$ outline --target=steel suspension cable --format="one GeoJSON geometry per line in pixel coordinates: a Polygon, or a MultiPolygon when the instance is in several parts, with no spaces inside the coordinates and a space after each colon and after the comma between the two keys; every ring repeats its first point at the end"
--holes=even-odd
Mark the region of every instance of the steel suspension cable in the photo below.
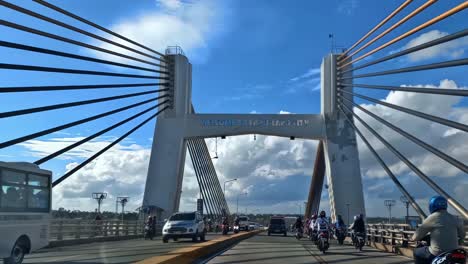
{"type": "Polygon", "coordinates": [[[202,139],[198,138],[194,140],[195,147],[196,146],[199,151],[201,165],[205,172],[205,179],[210,192],[213,198],[213,201],[218,211],[218,216],[222,215],[223,209],[223,207],[220,201],[220,198],[215,189],[213,188],[214,186],[211,175],[212,175],[210,169],[208,165],[208,160],[206,156],[203,148],[201,144],[202,139]]]}
{"type": "Polygon", "coordinates": [[[59,131],[95,120],[114,114],[130,109],[152,102],[167,96],[163,95],[163,96],[147,100],[137,103],[123,107],[96,115],[86,118],[75,121],[62,125],[47,129],[17,138],[0,143],[0,149],[1,149],[29,140],[42,136],[50,134],[59,131]]]}
{"type": "Polygon", "coordinates": [[[141,59],[124,54],[99,47],[82,42],[74,40],[57,35],[32,28],[21,25],[4,20],[0,18],[0,25],[1,25],[15,29],[33,34],[38,35],[45,37],[72,44],[94,50],[113,55],[132,60],[151,65],[163,68],[167,68],[167,66],[141,59]]]}
{"type": "Polygon", "coordinates": [[[359,94],[350,92],[345,90],[341,90],[341,92],[353,95],[354,96],[361,98],[374,103],[386,106],[390,108],[404,112],[408,114],[414,115],[418,117],[438,123],[444,125],[461,130],[467,132],[468,132],[468,126],[457,122],[438,117],[414,110],[389,103],[374,99],[374,98],[369,97],[359,94]]]}
{"type": "Polygon", "coordinates": [[[365,88],[383,90],[387,90],[407,92],[411,92],[429,94],[435,94],[455,96],[468,96],[468,89],[454,89],[439,87],[441,88],[426,88],[422,87],[402,86],[396,86],[374,85],[365,84],[347,83],[338,83],[339,86],[346,87],[352,87],[365,88]]]}
{"type": "Polygon", "coordinates": [[[379,163],[383,168],[402,194],[407,198],[411,205],[421,218],[425,219],[427,216],[408,191],[404,187],[390,169],[387,165],[361,132],[342,109],[341,104],[338,108],[342,113],[348,122],[354,129],[359,136],[379,163]]]}
{"type": "Polygon", "coordinates": [[[377,138],[395,155],[403,162],[417,175],[436,192],[447,199],[449,204],[453,206],[455,210],[461,214],[465,219],[468,219],[468,214],[465,208],[440,187],[431,179],[425,174],[420,170],[410,161],[386,140],[381,136],[371,127],[363,120],[356,114],[345,105],[341,104],[346,110],[350,113],[363,125],[377,138]]]}
{"type": "Polygon", "coordinates": [[[155,109],[168,102],[170,100],[166,100],[158,104],[136,114],[119,122],[100,131],[83,139],[76,142],[66,147],[46,156],[34,162],[36,165],[40,165],[60,155],[81,145],[101,135],[131,121],[140,116],[150,111],[155,109]]]}
{"type": "Polygon", "coordinates": [[[357,66],[345,71],[341,72],[341,74],[348,73],[346,72],[354,71],[370,66],[383,62],[396,58],[421,50],[441,44],[457,39],[468,36],[468,28],[463,30],[455,33],[424,43],[418,45],[398,52],[389,55],[361,65],[357,66]]]}
{"type": "Polygon", "coordinates": [[[167,72],[162,72],[154,69],[143,67],[136,66],[127,64],[110,61],[108,60],[98,59],[86,56],[78,55],[70,53],[63,52],[47,49],[16,43],[4,41],[0,41],[0,46],[22,50],[39,53],[53,55],[57,56],[71,58],[86,61],[96,62],[98,63],[116,66],[145,71],[157,73],[165,73],[167,72]]]}
{"type": "MultiPolygon", "coordinates": [[[[34,113],[59,109],[84,105],[116,100],[121,99],[139,96],[148,94],[157,93],[157,91],[148,91],[144,92],[134,93],[108,97],[81,101],[77,101],[68,103],[58,104],[46,106],[24,109],[0,113],[0,118],[4,118],[23,115],[34,113]]],[[[167,94],[163,96],[168,96],[167,94]]]]}
{"type": "MultiPolygon", "coordinates": [[[[154,76],[144,75],[131,74],[127,74],[108,72],[97,71],[81,70],[72,69],[58,68],[51,67],[35,66],[26,65],[12,64],[0,63],[0,69],[15,70],[35,71],[44,72],[64,73],[75,74],[93,75],[104,76],[120,77],[133,78],[156,79],[163,80],[169,80],[169,77],[154,76]]],[[[169,73],[167,72],[160,72],[163,73],[169,73]]]]}
{"type": "Polygon", "coordinates": [[[435,148],[423,141],[401,129],[387,121],[364,108],[350,100],[344,97],[340,97],[347,101],[359,109],[385,125],[401,135],[412,141],[412,142],[429,151],[445,161],[449,163],[466,173],[468,173],[468,166],[454,158],[435,148]]]}
{"type": "Polygon", "coordinates": [[[11,9],[16,11],[36,18],[56,25],[70,30],[93,38],[113,45],[133,52],[146,57],[156,60],[161,61],[166,61],[162,59],[148,54],[132,48],[124,45],[89,32],[62,22],[40,14],[32,11],[2,0],[0,0],[0,5],[11,9]]]}
{"type": "Polygon", "coordinates": [[[215,187],[220,198],[223,207],[226,211],[225,213],[229,215],[230,213],[227,203],[218,178],[217,175],[215,168],[212,162],[211,157],[209,154],[209,151],[205,142],[204,139],[200,139],[202,147],[204,148],[204,154],[205,152],[207,162],[209,163],[208,166],[212,174],[213,179],[215,187]]]}
{"type": "Polygon", "coordinates": [[[341,77],[339,80],[353,79],[360,78],[376,76],[388,75],[402,73],[412,72],[419,71],[436,69],[459,66],[468,65],[468,58],[463,59],[453,60],[450,61],[435,63],[421,65],[408,67],[397,69],[383,71],[364,74],[356,75],[349,77],[341,77]]]}
{"type": "Polygon", "coordinates": [[[207,205],[207,210],[209,210],[211,216],[213,216],[216,212],[211,202],[211,200],[206,193],[206,191],[204,181],[202,181],[202,174],[203,174],[200,168],[198,157],[192,140],[188,139],[190,140],[187,140],[187,145],[189,149],[190,155],[195,172],[195,173],[199,187],[200,192],[205,205],[207,205]]]}
{"type": "MultiPolygon", "coordinates": [[[[6,87],[0,87],[0,93],[6,93],[27,92],[53,91],[70,90],[78,90],[99,89],[122,88],[140,87],[157,86],[166,86],[170,84],[166,82],[167,83],[148,83],[126,84],[117,84],[95,85],[74,85],[52,86],[28,86],[6,87]]],[[[170,90],[167,88],[159,89],[154,91],[160,92],[170,90]]]]}
{"type": "Polygon", "coordinates": [[[69,171],[59,178],[53,182],[52,187],[56,186],[72,175],[77,171],[88,164],[114,146],[134,132],[156,117],[162,112],[168,108],[168,106],[167,106],[160,110],[159,110],[154,114],[142,122],[138,125],[127,132],[107,146],[102,149],[86,160],[69,171]]]}
{"type": "Polygon", "coordinates": [[[436,0],[429,0],[423,4],[405,17],[377,36],[355,51],[348,55],[351,57],[367,47],[384,36],[416,15],[424,10],[428,7],[438,1],[436,0]]]}
{"type": "Polygon", "coordinates": [[[214,179],[213,171],[211,169],[211,157],[209,157],[209,153],[206,152],[206,147],[205,149],[206,144],[204,141],[204,139],[198,138],[195,143],[197,144],[200,150],[201,155],[207,171],[207,177],[209,184],[210,187],[214,197],[215,197],[217,205],[218,206],[220,211],[220,215],[222,215],[223,210],[225,210],[224,205],[222,201],[222,198],[219,193],[217,189],[216,183],[214,179]]]}
{"type": "Polygon", "coordinates": [[[137,46],[152,52],[163,57],[165,55],[161,53],[150,48],[130,39],[112,31],[106,28],[92,22],[72,13],[56,6],[43,0],[33,0],[33,1],[49,8],[63,14],[73,18],[79,21],[89,25],[121,39],[133,44],[137,46]]]}
{"type": "Polygon", "coordinates": [[[340,55],[338,59],[340,59],[343,57],[352,50],[369,36],[377,30],[407,6],[414,0],[407,0],[403,3],[391,13],[384,19],[380,22],[373,28],[354,44],[342,54],[340,55]]]}
{"type": "Polygon", "coordinates": [[[363,55],[359,56],[359,57],[348,62],[338,67],[339,70],[351,64],[361,60],[399,41],[413,34],[414,34],[427,27],[441,21],[446,18],[463,10],[468,8],[468,1],[465,1],[457,6],[426,22],[414,28],[395,38],[370,51],[363,55]]]}

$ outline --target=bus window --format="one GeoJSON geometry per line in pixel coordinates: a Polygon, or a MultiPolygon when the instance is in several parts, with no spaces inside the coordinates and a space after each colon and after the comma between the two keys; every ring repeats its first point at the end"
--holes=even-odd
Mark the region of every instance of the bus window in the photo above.
{"type": "Polygon", "coordinates": [[[49,183],[48,181],[48,177],[46,176],[37,175],[33,174],[29,174],[28,181],[28,185],[33,186],[35,186],[48,187],[49,183]]]}
{"type": "Polygon", "coordinates": [[[18,172],[11,170],[5,170],[4,168],[1,179],[4,184],[8,184],[9,183],[14,184],[18,184],[22,185],[26,184],[26,174],[22,172],[18,172]]]}
{"type": "Polygon", "coordinates": [[[49,205],[49,191],[50,190],[37,188],[29,187],[28,190],[29,191],[28,198],[28,206],[26,207],[33,209],[48,209],[49,205]]]}
{"type": "Polygon", "coordinates": [[[24,188],[16,186],[10,186],[6,184],[2,184],[2,192],[1,207],[4,208],[25,208],[26,206],[26,196],[24,190],[24,188]]]}

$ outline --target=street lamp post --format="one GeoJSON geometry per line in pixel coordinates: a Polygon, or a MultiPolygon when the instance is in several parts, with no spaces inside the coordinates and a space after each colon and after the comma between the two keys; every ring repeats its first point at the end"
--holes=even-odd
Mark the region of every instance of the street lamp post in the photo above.
{"type": "Polygon", "coordinates": [[[224,182],[224,186],[223,191],[225,197],[225,195],[226,183],[234,181],[237,181],[237,178],[233,179],[225,181],[224,182]]]}
{"type": "Polygon", "coordinates": [[[388,208],[389,212],[389,225],[391,222],[391,209],[396,203],[396,201],[394,200],[385,200],[384,203],[384,205],[388,208]]]}
{"type": "Polygon", "coordinates": [[[239,203],[238,205],[239,200],[239,196],[242,195],[247,195],[247,192],[243,192],[245,193],[241,193],[237,195],[237,202],[236,211],[236,215],[238,215],[238,207],[239,203]]]}
{"type": "Polygon", "coordinates": [[[401,202],[405,204],[406,208],[406,221],[404,222],[408,223],[409,215],[409,207],[410,203],[407,197],[405,196],[401,196],[400,199],[401,202]]]}
{"type": "Polygon", "coordinates": [[[351,225],[350,224],[350,219],[349,208],[350,204],[348,203],[346,204],[347,208],[347,223],[348,221],[347,226],[351,225]]]}

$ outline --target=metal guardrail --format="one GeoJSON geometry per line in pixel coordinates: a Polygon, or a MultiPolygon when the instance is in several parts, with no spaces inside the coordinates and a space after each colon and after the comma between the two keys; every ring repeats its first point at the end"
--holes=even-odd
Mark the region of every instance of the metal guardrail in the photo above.
{"type": "MultiPolygon", "coordinates": [[[[379,243],[395,246],[408,247],[414,247],[415,243],[410,240],[416,230],[410,226],[406,224],[367,224],[367,239],[368,243],[374,242],[379,243]]],[[[468,245],[468,232],[465,231],[464,246],[467,247],[468,245]]],[[[464,230],[468,231],[468,226],[464,226],[464,230]]]]}
{"type": "MultiPolygon", "coordinates": [[[[74,240],[96,238],[115,237],[138,236],[143,236],[144,232],[144,221],[132,221],[110,220],[93,220],[71,219],[53,219],[50,223],[50,241],[74,240]]],[[[161,235],[162,225],[159,224],[156,229],[156,235],[161,235]]]]}

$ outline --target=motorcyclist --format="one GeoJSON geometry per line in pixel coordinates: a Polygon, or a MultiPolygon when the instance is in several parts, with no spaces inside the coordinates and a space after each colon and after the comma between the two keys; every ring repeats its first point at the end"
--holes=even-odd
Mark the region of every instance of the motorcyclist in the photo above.
{"type": "Polygon", "coordinates": [[[458,248],[458,246],[463,239],[465,235],[462,225],[459,224],[456,217],[447,212],[447,200],[441,196],[433,196],[429,202],[429,210],[431,214],[426,218],[413,235],[412,240],[415,241],[420,241],[430,232],[430,246],[427,246],[416,248],[413,252],[414,259],[416,264],[430,263],[436,256],[444,252],[453,250],[458,248]]]}
{"type": "Polygon", "coordinates": [[[309,234],[310,232],[309,236],[312,238],[316,232],[316,227],[317,215],[315,214],[313,214],[310,221],[309,230],[309,234]]]}
{"type": "Polygon", "coordinates": [[[361,233],[365,234],[366,232],[364,219],[363,214],[359,214],[359,215],[354,216],[354,220],[353,224],[348,228],[352,230],[352,239],[353,243],[355,243],[356,235],[357,233],[361,233]]]}
{"type": "Polygon", "coordinates": [[[299,232],[302,232],[303,224],[301,217],[297,217],[296,221],[294,225],[295,229],[299,232]]]}
{"type": "Polygon", "coordinates": [[[344,228],[347,226],[344,223],[344,222],[341,215],[338,215],[337,217],[337,221],[336,221],[334,226],[335,226],[336,229],[344,228]]]}
{"type": "Polygon", "coordinates": [[[234,225],[235,225],[239,226],[240,220],[238,216],[236,216],[234,220],[234,225]]]}
{"type": "Polygon", "coordinates": [[[321,211],[318,218],[317,218],[315,226],[316,226],[316,229],[320,235],[321,232],[327,232],[325,233],[329,234],[329,228],[330,226],[328,220],[327,220],[325,211],[321,211]]]}

